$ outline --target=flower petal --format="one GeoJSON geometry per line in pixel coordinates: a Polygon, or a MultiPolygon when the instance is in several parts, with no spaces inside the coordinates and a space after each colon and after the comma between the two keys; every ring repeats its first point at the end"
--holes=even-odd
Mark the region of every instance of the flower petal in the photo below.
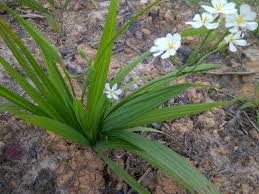
{"type": "Polygon", "coordinates": [[[161,57],[162,59],[166,59],[170,57],[170,51],[166,51],[161,57]]]}
{"type": "Polygon", "coordinates": [[[176,50],[174,49],[170,49],[169,52],[170,56],[174,56],[176,54],[176,50]]]}
{"type": "Polygon", "coordinates": [[[215,18],[212,14],[205,12],[203,13],[202,14],[202,18],[206,18],[207,22],[212,22],[215,18]]]}
{"type": "Polygon", "coordinates": [[[115,94],[119,96],[122,92],[122,90],[120,89],[116,89],[118,90],[114,91],[115,94]]]}
{"type": "Polygon", "coordinates": [[[256,12],[250,12],[250,13],[244,16],[246,21],[254,21],[256,18],[256,12]]]}
{"type": "Polygon", "coordinates": [[[159,51],[161,52],[154,53],[153,56],[156,57],[160,56],[163,52],[164,51],[159,51]]]}
{"type": "Polygon", "coordinates": [[[162,37],[164,38],[158,38],[154,40],[154,45],[156,46],[160,46],[166,43],[166,38],[162,37]]]}
{"type": "Polygon", "coordinates": [[[219,0],[219,3],[224,6],[225,5],[227,4],[227,0],[219,0]]]}
{"type": "Polygon", "coordinates": [[[117,90],[118,86],[117,83],[112,86],[112,91],[113,91],[117,90]]]}
{"type": "Polygon", "coordinates": [[[230,33],[235,33],[239,31],[239,28],[238,27],[234,27],[230,29],[229,30],[230,33]]]}
{"type": "Polygon", "coordinates": [[[212,7],[203,5],[202,6],[204,9],[205,10],[210,13],[215,14],[217,13],[216,9],[212,7]]]}
{"type": "Polygon", "coordinates": [[[231,3],[227,3],[222,9],[222,12],[226,14],[230,14],[237,13],[237,10],[235,8],[236,4],[232,2],[231,3]]]}
{"type": "Polygon", "coordinates": [[[177,50],[181,45],[181,35],[179,33],[175,33],[173,36],[173,40],[174,50],[177,50]]]}
{"type": "Polygon", "coordinates": [[[160,51],[159,47],[155,46],[153,46],[150,48],[150,52],[155,53],[155,52],[159,52],[160,51]]]}
{"type": "Polygon", "coordinates": [[[113,99],[118,100],[119,99],[117,95],[113,93],[112,96],[113,99]]]}
{"type": "Polygon", "coordinates": [[[208,29],[216,29],[219,25],[219,23],[208,23],[204,25],[206,26],[205,27],[208,29]]]}
{"type": "Polygon", "coordinates": [[[108,83],[105,84],[105,88],[108,92],[110,89],[110,84],[108,83]]]}
{"type": "Polygon", "coordinates": [[[247,45],[247,41],[243,39],[238,39],[240,40],[236,40],[235,43],[236,45],[241,46],[246,46],[247,45]]]}
{"type": "Polygon", "coordinates": [[[107,93],[107,98],[111,99],[112,98],[112,94],[110,92],[108,95],[107,93]]]}
{"type": "Polygon", "coordinates": [[[240,7],[240,15],[244,16],[250,13],[251,11],[251,9],[249,5],[247,4],[242,4],[240,7]]]}
{"type": "Polygon", "coordinates": [[[195,14],[194,18],[193,16],[193,21],[197,21],[195,22],[201,21],[201,17],[200,14],[195,14]]]}
{"type": "Polygon", "coordinates": [[[186,24],[188,24],[193,25],[191,26],[195,29],[201,28],[203,25],[203,23],[201,22],[186,22],[186,24]]]}
{"type": "Polygon", "coordinates": [[[166,38],[168,42],[172,42],[173,41],[173,37],[171,33],[168,33],[166,37],[166,38]]]}
{"type": "Polygon", "coordinates": [[[258,23],[256,22],[246,22],[246,27],[249,31],[253,31],[257,29],[258,25],[258,23]]]}
{"type": "Polygon", "coordinates": [[[233,43],[230,43],[229,46],[229,50],[232,52],[236,52],[237,50],[233,43]]]}
{"type": "Polygon", "coordinates": [[[240,39],[242,34],[242,33],[243,32],[239,31],[235,33],[234,38],[236,39],[240,39]]]}

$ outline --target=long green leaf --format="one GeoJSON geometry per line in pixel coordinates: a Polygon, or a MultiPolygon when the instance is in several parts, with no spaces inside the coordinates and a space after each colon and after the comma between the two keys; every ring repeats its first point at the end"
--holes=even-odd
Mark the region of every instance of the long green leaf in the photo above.
{"type": "Polygon", "coordinates": [[[108,165],[120,178],[124,180],[136,191],[141,194],[148,194],[151,192],[149,192],[143,187],[132,177],[124,170],[120,167],[108,157],[103,153],[99,151],[100,152],[98,152],[101,157],[108,165]]]}
{"type": "MultiPolygon", "coordinates": [[[[65,102],[72,102],[72,96],[69,89],[59,71],[56,65],[57,63],[60,64],[63,69],[67,79],[68,79],[72,90],[72,87],[73,89],[70,78],[66,70],[65,69],[64,65],[59,53],[56,50],[44,37],[38,30],[22,18],[11,9],[7,6],[4,3],[0,2],[0,6],[6,10],[15,17],[15,18],[20,24],[31,36],[37,43],[41,49],[43,56],[44,61],[47,68],[50,79],[57,89],[58,89],[59,93],[63,93],[62,98],[66,99],[65,102]]],[[[72,104],[70,104],[70,105],[72,109],[72,104]]]]}
{"type": "Polygon", "coordinates": [[[159,88],[168,84],[172,81],[179,77],[192,73],[195,73],[202,72],[223,67],[223,65],[219,64],[201,64],[201,65],[186,67],[181,70],[174,72],[169,73],[161,77],[159,77],[145,84],[139,88],[135,91],[130,94],[126,97],[120,103],[115,105],[111,108],[110,112],[129,101],[137,97],[142,94],[155,89],[159,88]]]}
{"type": "Polygon", "coordinates": [[[28,7],[36,10],[42,13],[51,15],[51,13],[39,3],[37,1],[33,0],[14,0],[17,1],[19,4],[24,5],[28,7]]]}
{"type": "Polygon", "coordinates": [[[109,41],[114,36],[115,32],[116,25],[117,9],[117,0],[110,0],[110,4],[108,17],[105,25],[104,30],[99,47],[97,53],[96,60],[94,66],[95,71],[92,74],[92,78],[90,86],[88,95],[87,108],[87,115],[85,123],[86,123],[86,130],[89,132],[92,139],[96,139],[97,134],[99,125],[102,115],[104,99],[103,100],[104,85],[105,85],[109,68],[112,52],[113,43],[108,46],[104,51],[104,49],[109,41]]]}
{"type": "MultiPolygon", "coordinates": [[[[16,35],[13,31],[6,23],[1,20],[0,19],[0,24],[1,26],[6,32],[10,37],[6,36],[5,37],[10,49],[12,50],[20,64],[29,77],[33,80],[34,83],[41,92],[41,96],[43,94],[50,105],[51,103],[58,113],[69,122],[71,123],[71,119],[75,121],[74,114],[72,110],[69,106],[64,100],[62,96],[63,96],[63,92],[61,95],[58,91],[48,78],[47,76],[41,68],[40,66],[23,43],[16,35]],[[33,68],[33,69],[37,75],[37,78],[34,74],[34,73],[31,68],[33,68]],[[19,50],[14,44],[15,42],[19,48],[19,50]],[[26,56],[26,62],[23,58],[23,54],[25,58],[26,56]]],[[[73,122],[74,126],[77,128],[76,122],[73,122]]],[[[5,35],[7,34],[2,34],[5,35]]]]}
{"type": "Polygon", "coordinates": [[[130,128],[134,127],[153,123],[158,122],[166,121],[167,120],[171,120],[195,114],[206,111],[213,108],[230,104],[232,101],[228,102],[221,102],[209,103],[197,104],[183,105],[179,105],[167,108],[156,109],[149,112],[145,113],[134,120],[128,123],[123,126],[120,127],[122,128],[130,128]]]}
{"type": "Polygon", "coordinates": [[[25,58],[21,53],[22,53],[21,50],[18,49],[15,44],[10,38],[6,31],[5,32],[5,27],[6,27],[5,23],[0,19],[0,34],[6,43],[21,66],[27,74],[30,79],[32,80],[35,85],[40,91],[41,93],[45,93],[45,91],[44,87],[35,74],[32,69],[27,63],[27,62],[25,58]]]}
{"type": "Polygon", "coordinates": [[[148,140],[143,137],[131,132],[121,131],[120,132],[111,134],[111,136],[115,136],[120,138],[134,145],[144,151],[132,150],[128,150],[138,155],[149,162],[155,167],[159,168],[165,173],[170,176],[174,178],[187,188],[190,192],[194,193],[213,194],[219,193],[214,185],[204,176],[188,162],[182,157],[167,147],[163,145],[148,140]]]}
{"type": "Polygon", "coordinates": [[[192,84],[184,83],[186,84],[180,84],[167,87],[160,89],[154,90],[131,100],[114,110],[113,112],[108,115],[104,122],[103,126],[103,130],[105,131],[113,129],[117,129],[129,122],[136,119],[137,118],[147,112],[157,107],[162,103],[176,96],[192,86],[192,84]]]}
{"type": "Polygon", "coordinates": [[[5,111],[12,113],[16,116],[27,122],[37,126],[41,128],[44,128],[56,134],[73,142],[82,145],[87,145],[89,144],[87,139],[80,132],[64,123],[46,117],[29,114],[25,112],[20,112],[22,111],[18,110],[12,106],[9,106],[5,104],[0,104],[0,110],[5,111]]]}
{"type": "Polygon", "coordinates": [[[4,60],[4,58],[0,56],[0,65],[1,63],[8,73],[26,92],[39,106],[41,110],[42,110],[53,118],[58,118],[62,120],[53,108],[48,105],[45,100],[24,78],[14,69],[12,67],[8,62],[4,60]]]}
{"type": "Polygon", "coordinates": [[[8,89],[3,86],[0,85],[0,96],[4,97],[4,98],[13,103],[17,105],[25,110],[26,110],[32,113],[40,115],[45,115],[45,113],[33,104],[27,100],[16,93],[8,89]]]}

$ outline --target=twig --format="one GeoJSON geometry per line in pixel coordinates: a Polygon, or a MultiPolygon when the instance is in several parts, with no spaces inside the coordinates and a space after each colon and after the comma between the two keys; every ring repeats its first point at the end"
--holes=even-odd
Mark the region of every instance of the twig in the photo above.
{"type": "Polygon", "coordinates": [[[245,111],[242,111],[249,121],[258,132],[259,132],[259,129],[256,125],[250,118],[245,111]]]}
{"type": "Polygon", "coordinates": [[[254,72],[206,72],[206,74],[219,75],[246,75],[257,74],[254,72]]]}
{"type": "Polygon", "coordinates": [[[40,19],[45,18],[44,16],[32,13],[27,13],[29,14],[21,15],[20,16],[20,17],[25,18],[42,18],[40,19]]]}
{"type": "MultiPolygon", "coordinates": [[[[147,175],[151,172],[152,168],[150,166],[143,175],[139,178],[137,182],[140,183],[142,182],[147,175]]],[[[131,190],[127,193],[130,194],[133,192],[133,189],[129,189],[131,190]]]]}

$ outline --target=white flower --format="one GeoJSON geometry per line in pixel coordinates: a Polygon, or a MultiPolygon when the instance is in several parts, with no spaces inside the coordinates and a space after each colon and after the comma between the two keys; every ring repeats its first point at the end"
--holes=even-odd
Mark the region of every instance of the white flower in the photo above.
{"type": "Polygon", "coordinates": [[[240,30],[244,31],[248,30],[251,31],[256,30],[258,26],[257,22],[255,22],[256,16],[256,12],[251,11],[251,10],[250,6],[246,4],[242,4],[240,7],[240,14],[236,14],[226,17],[226,22],[225,26],[228,28],[232,27],[230,30],[231,34],[240,30]]]}
{"type": "Polygon", "coordinates": [[[231,52],[235,52],[237,51],[237,47],[236,49],[235,45],[240,46],[245,46],[247,45],[247,41],[243,39],[242,38],[242,32],[238,31],[240,32],[238,32],[234,34],[230,34],[223,39],[227,42],[226,43],[230,44],[229,45],[229,49],[231,52]]]}
{"type": "Polygon", "coordinates": [[[227,0],[212,0],[211,3],[213,7],[207,6],[206,5],[202,5],[203,8],[208,12],[212,14],[225,14],[223,15],[233,14],[237,12],[237,10],[235,8],[235,3],[231,2],[232,3],[228,3],[227,0]]]}
{"type": "Polygon", "coordinates": [[[122,92],[122,91],[120,88],[119,90],[117,84],[115,84],[111,87],[113,88],[111,88],[109,83],[106,83],[105,86],[105,91],[107,98],[112,99],[118,100],[119,99],[118,97],[122,92]]]}
{"type": "Polygon", "coordinates": [[[154,53],[153,56],[156,57],[162,54],[161,58],[164,59],[166,59],[170,57],[170,56],[174,56],[181,45],[181,35],[177,33],[173,35],[170,33],[165,37],[156,39],[154,42],[154,45],[156,46],[151,47],[150,52],[154,53]]]}
{"type": "Polygon", "coordinates": [[[202,15],[198,14],[195,15],[193,19],[193,22],[186,22],[186,24],[188,24],[192,25],[193,28],[197,29],[203,27],[201,26],[205,26],[208,29],[215,29],[220,25],[217,23],[212,23],[215,18],[214,16],[210,14],[205,12],[206,13],[202,13],[202,15]]]}

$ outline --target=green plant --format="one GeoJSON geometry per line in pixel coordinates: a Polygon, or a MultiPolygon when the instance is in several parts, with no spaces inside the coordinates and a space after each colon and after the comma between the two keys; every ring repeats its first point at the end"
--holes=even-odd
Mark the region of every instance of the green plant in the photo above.
{"type": "Polygon", "coordinates": [[[197,63],[191,66],[184,66],[179,70],[155,79],[145,84],[115,104],[106,97],[104,90],[105,84],[107,97],[114,97],[120,93],[115,87],[111,89],[110,86],[115,86],[123,81],[126,75],[138,64],[152,53],[146,52],[120,71],[115,78],[108,86],[106,84],[111,57],[114,40],[120,36],[131,23],[161,0],[156,1],[140,12],[125,24],[120,30],[116,31],[117,0],[111,0],[107,19],[99,46],[96,58],[87,75],[81,97],[77,97],[74,92],[70,76],[67,72],[59,53],[44,37],[40,32],[0,1],[0,5],[10,13],[30,35],[39,46],[46,69],[46,73],[41,67],[23,43],[6,23],[0,19],[0,35],[10,49],[28,78],[32,81],[32,85],[9,63],[0,55],[0,62],[8,73],[25,91],[29,98],[22,97],[4,86],[0,85],[0,95],[9,101],[9,103],[1,103],[0,109],[11,113],[25,121],[37,126],[48,130],[74,143],[84,146],[91,146],[109,166],[113,170],[133,188],[141,194],[150,193],[107,156],[106,150],[117,149],[124,149],[146,160],[153,166],[160,169],[178,181],[192,193],[219,193],[214,185],[187,161],[169,148],[165,146],[144,138],[136,132],[143,131],[159,132],[159,131],[139,126],[147,125],[151,123],[174,119],[202,112],[215,107],[227,105],[232,102],[220,102],[184,105],[180,105],[159,109],[159,105],[175,97],[190,87],[208,87],[200,85],[187,83],[179,84],[171,84],[177,77],[222,67],[218,64],[203,64],[197,63]],[[85,98],[86,90],[88,94],[85,98]]]}
{"type": "Polygon", "coordinates": [[[63,13],[66,9],[68,5],[71,0],[66,0],[64,1],[62,6],[61,9],[57,9],[57,5],[56,0],[44,0],[50,5],[50,9],[48,9],[46,8],[37,1],[35,0],[15,0],[20,4],[26,6],[35,10],[39,12],[45,16],[48,22],[48,23],[54,32],[60,33],[63,32],[63,13]]]}

